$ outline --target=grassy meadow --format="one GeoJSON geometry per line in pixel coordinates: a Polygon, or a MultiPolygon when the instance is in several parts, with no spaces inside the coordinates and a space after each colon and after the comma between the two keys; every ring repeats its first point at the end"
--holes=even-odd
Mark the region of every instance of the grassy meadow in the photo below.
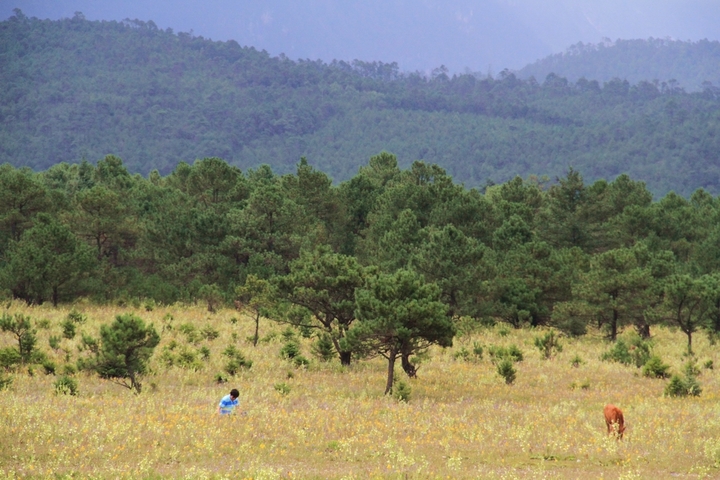
{"type": "MultiPolygon", "coordinates": [[[[0,393],[0,478],[86,478],[389,479],[523,478],[546,479],[720,478],[720,385],[717,371],[703,367],[698,379],[703,389],[700,397],[663,398],[666,380],[644,378],[637,368],[599,360],[610,345],[598,331],[578,339],[562,338],[563,351],[547,361],[533,343],[544,330],[513,330],[498,325],[458,337],[452,349],[432,349],[421,360],[417,379],[409,380],[397,365],[397,377],[412,388],[407,403],[383,395],[387,363],[381,358],[341,367],[338,361],[322,362],[311,354],[311,339],[299,338],[309,365],[298,369],[280,356],[285,326],[263,319],[260,324],[260,344],[252,347],[253,319],[230,309],[210,314],[202,307],[101,307],[84,304],[53,309],[49,306],[29,307],[14,301],[5,312],[29,314],[37,328],[38,345],[57,365],[57,374],[79,357],[81,331],[97,337],[100,324],[110,324],[117,314],[132,312],[155,326],[161,337],[140,395],[88,373],[75,373],[79,388],[77,396],[55,394],[54,377],[36,366],[30,375],[25,367],[11,374],[14,382],[0,393]],[[489,347],[514,345],[524,353],[524,360],[516,364],[517,380],[507,386],[488,356],[489,347]],[[602,410],[607,402],[623,408],[628,428],[623,442],[607,437],[602,410]],[[228,360],[222,353],[232,343],[253,365],[218,385],[216,378],[228,360]],[[232,388],[239,388],[242,414],[219,418],[217,403],[232,388]],[[88,317],[72,339],[63,338],[61,325],[72,308],[88,317]],[[169,366],[162,352],[185,356],[185,364],[169,366]],[[475,345],[484,347],[481,360],[471,354],[475,345]],[[57,349],[49,346],[50,336],[62,338],[57,349]],[[466,360],[457,355],[463,348],[470,354],[466,360]],[[577,355],[583,360],[577,367],[571,364],[577,355]]],[[[653,350],[678,373],[685,362],[685,336],[680,332],[653,328],[653,350]]],[[[698,333],[693,342],[699,366],[712,359],[718,365],[717,349],[698,333]]],[[[8,332],[0,332],[0,348],[14,345],[15,339],[8,332]]]]}

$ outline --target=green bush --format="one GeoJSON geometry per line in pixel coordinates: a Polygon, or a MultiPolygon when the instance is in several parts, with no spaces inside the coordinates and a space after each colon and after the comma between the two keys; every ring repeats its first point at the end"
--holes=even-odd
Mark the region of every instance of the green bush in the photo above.
{"type": "Polygon", "coordinates": [[[36,340],[35,330],[32,328],[29,316],[25,316],[21,313],[17,313],[13,316],[7,313],[3,313],[0,317],[0,330],[4,332],[9,332],[13,334],[17,340],[20,357],[22,363],[27,363],[30,359],[35,350],[36,340]]]}
{"type": "Polygon", "coordinates": [[[524,356],[521,350],[514,344],[513,344],[508,347],[496,346],[492,346],[488,347],[488,353],[491,357],[494,364],[501,361],[504,359],[508,359],[514,362],[520,362],[524,360],[524,356]]]}
{"type": "Polygon", "coordinates": [[[211,341],[219,337],[219,331],[211,326],[207,324],[200,332],[201,336],[205,339],[209,341],[211,341]]]}
{"type": "Polygon", "coordinates": [[[678,374],[672,376],[664,391],[665,396],[674,397],[698,396],[702,393],[702,389],[696,378],[697,367],[692,361],[687,363],[684,369],[684,377],[680,377],[678,374]]]}
{"type": "Polygon", "coordinates": [[[303,367],[308,366],[310,362],[309,361],[308,359],[301,355],[298,355],[292,359],[292,362],[294,366],[299,367],[303,367]]]}
{"type": "Polygon", "coordinates": [[[46,330],[50,328],[51,324],[50,320],[46,318],[42,318],[44,319],[40,319],[35,322],[38,329],[46,330]]]}
{"type": "Polygon", "coordinates": [[[61,340],[60,337],[51,335],[48,340],[49,345],[53,350],[57,350],[60,348],[60,344],[61,340]]]}
{"type": "Polygon", "coordinates": [[[46,360],[42,365],[46,375],[55,375],[56,371],[56,367],[55,363],[49,360],[46,360]]]}
{"type": "Polygon", "coordinates": [[[665,378],[669,377],[669,365],[663,363],[663,362],[659,356],[653,355],[649,359],[642,368],[642,372],[643,376],[651,378],[665,378]]]}
{"type": "Polygon", "coordinates": [[[72,311],[68,313],[67,318],[67,320],[71,321],[77,324],[84,324],[87,320],[87,316],[73,309],[72,311]]]}
{"type": "Polygon", "coordinates": [[[282,395],[284,396],[289,394],[291,390],[290,386],[283,382],[284,383],[278,383],[274,385],[274,389],[282,395]]]}
{"type": "Polygon", "coordinates": [[[229,359],[225,366],[225,372],[231,375],[236,375],[239,370],[244,369],[248,369],[252,367],[253,362],[246,359],[242,353],[233,345],[229,345],[223,352],[223,355],[227,356],[229,359]]]}
{"type": "Polygon", "coordinates": [[[21,355],[16,348],[11,347],[8,347],[0,349],[0,368],[7,370],[21,363],[22,359],[21,355]]]}
{"type": "Polygon", "coordinates": [[[402,402],[409,402],[411,393],[411,388],[406,382],[402,381],[395,382],[392,395],[397,401],[402,402]]]}
{"type": "Polygon", "coordinates": [[[280,353],[281,357],[287,360],[291,360],[301,354],[299,342],[292,340],[286,342],[284,346],[281,349],[280,353]]]}
{"type": "Polygon", "coordinates": [[[74,378],[64,375],[57,379],[54,383],[54,389],[56,394],[69,395],[77,396],[78,392],[78,383],[74,378]]]}
{"type": "Polygon", "coordinates": [[[291,327],[288,326],[281,334],[284,340],[289,341],[293,340],[296,338],[296,334],[295,330],[291,327]]]}
{"type": "Polygon", "coordinates": [[[203,360],[208,360],[210,357],[211,352],[209,348],[206,346],[202,346],[198,351],[200,355],[203,360]]]}
{"type": "Polygon", "coordinates": [[[544,336],[540,337],[536,337],[534,341],[535,346],[538,348],[545,359],[550,359],[558,353],[562,351],[562,345],[560,344],[558,336],[552,331],[548,331],[544,336]]]}
{"type": "Polygon", "coordinates": [[[204,367],[197,357],[197,353],[189,348],[182,348],[178,353],[176,359],[176,364],[180,367],[186,369],[195,371],[200,370],[204,367]]]}
{"type": "Polygon", "coordinates": [[[610,361],[620,363],[625,365],[629,365],[633,363],[633,359],[630,353],[629,348],[626,342],[622,339],[617,339],[617,340],[610,350],[604,353],[601,357],[601,361],[610,361]]]}
{"type": "Polygon", "coordinates": [[[506,384],[511,384],[515,381],[516,377],[516,371],[510,358],[503,358],[497,365],[497,371],[500,376],[504,378],[506,384]]]}
{"type": "Polygon", "coordinates": [[[0,391],[4,390],[9,388],[12,383],[13,379],[11,376],[5,376],[1,371],[0,374],[0,391]]]}
{"type": "Polygon", "coordinates": [[[63,337],[67,339],[73,339],[76,334],[76,328],[75,323],[68,319],[67,319],[61,323],[63,337]]]}
{"type": "Polygon", "coordinates": [[[187,323],[181,324],[178,328],[179,331],[186,336],[187,341],[190,343],[197,343],[200,339],[200,334],[194,325],[187,323]]]}
{"type": "Polygon", "coordinates": [[[578,368],[582,363],[583,365],[584,361],[577,353],[570,362],[573,367],[578,368]]]}
{"type": "Polygon", "coordinates": [[[332,360],[336,355],[335,347],[329,334],[327,333],[322,333],[313,344],[311,348],[313,355],[325,362],[332,360]]]}

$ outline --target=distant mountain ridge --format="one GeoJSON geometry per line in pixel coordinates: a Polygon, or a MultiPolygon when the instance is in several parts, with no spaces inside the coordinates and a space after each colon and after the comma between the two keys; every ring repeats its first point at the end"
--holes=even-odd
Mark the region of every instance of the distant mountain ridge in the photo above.
{"type": "Polygon", "coordinates": [[[623,79],[569,81],[558,74],[525,81],[506,69],[494,77],[474,74],[452,75],[440,67],[428,75],[401,72],[395,63],[295,61],[231,42],[215,42],[188,34],[159,29],[152,21],[88,21],[82,16],[56,21],[28,18],[20,12],[0,25],[0,162],[42,170],[61,162],[96,161],[111,153],[120,157],[131,172],[145,175],[155,169],[166,175],[183,162],[216,156],[244,170],[268,163],[276,173],[292,173],[301,157],[339,182],[351,178],[368,159],[384,149],[397,155],[401,168],[417,160],[438,164],[458,181],[470,187],[532,175],[563,176],[570,166],[581,172],[588,182],[603,178],[611,180],[623,173],[646,183],[653,193],[661,196],[671,190],[686,195],[701,187],[720,194],[720,91],[711,87],[692,95],[673,84],[666,88],[648,81],[633,85],[623,79]]]}
{"type": "Polygon", "coordinates": [[[609,40],[596,44],[585,44],[581,42],[569,47],[565,52],[549,56],[528,65],[518,71],[517,75],[522,78],[528,78],[532,76],[541,81],[551,72],[574,82],[582,78],[604,82],[616,78],[627,80],[633,85],[643,81],[655,81],[659,84],[672,82],[689,91],[700,91],[709,84],[716,87],[720,86],[720,42],[704,40],[694,42],[666,39],[657,39],[652,38],[645,40],[609,40]]]}

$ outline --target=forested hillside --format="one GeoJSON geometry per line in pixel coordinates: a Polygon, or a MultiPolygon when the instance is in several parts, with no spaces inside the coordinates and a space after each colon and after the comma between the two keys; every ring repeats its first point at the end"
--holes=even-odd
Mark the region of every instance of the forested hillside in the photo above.
{"type": "Polygon", "coordinates": [[[618,40],[595,44],[585,44],[581,42],[568,48],[565,52],[544,58],[522,68],[517,74],[522,78],[544,78],[551,73],[562,76],[573,82],[583,78],[604,82],[617,78],[628,80],[632,85],[649,80],[662,89],[681,87],[689,91],[701,91],[720,87],[720,42],[704,40],[696,42],[653,38],[645,40],[618,40]]]}
{"type": "MultiPolygon", "coordinates": [[[[301,160],[293,174],[278,175],[266,166],[244,172],[215,157],[177,166],[170,174],[131,175],[118,157],[107,156],[96,164],[60,164],[38,173],[5,165],[0,168],[0,297],[22,299],[31,304],[72,302],[84,297],[102,303],[203,302],[210,310],[234,300],[285,321],[318,329],[342,339],[352,321],[366,315],[370,323],[381,316],[382,302],[417,300],[437,317],[507,322],[513,326],[552,325],[578,336],[589,322],[605,327],[613,339],[623,325],[632,325],[645,335],[654,323],[675,325],[690,336],[703,329],[720,333],[720,202],[704,190],[696,190],[688,200],[672,192],[655,203],[645,184],[623,175],[610,182],[586,183],[580,173],[572,169],[551,185],[544,181],[515,179],[480,191],[459,185],[438,166],[419,162],[402,170],[393,154],[377,154],[350,179],[335,186],[327,175],[301,160]],[[358,297],[361,288],[368,289],[370,297],[358,297]]],[[[449,331],[436,338],[448,339],[449,331]]]]}
{"type": "Polygon", "coordinates": [[[574,83],[555,75],[522,81],[506,70],[495,78],[467,74],[449,77],[441,67],[430,76],[400,72],[395,64],[349,62],[292,61],[231,42],[214,42],[187,34],[158,29],[151,21],[91,22],[81,16],[57,21],[30,19],[19,12],[0,26],[0,163],[45,170],[60,162],[97,161],[109,153],[120,157],[131,172],[170,174],[180,162],[216,156],[243,170],[268,163],[277,173],[290,173],[302,155],[337,182],[352,178],[369,157],[384,149],[397,155],[401,168],[418,159],[442,166],[457,182],[472,186],[505,182],[517,175],[562,176],[570,166],[582,172],[588,180],[613,179],[624,172],[645,183],[657,198],[672,190],[686,196],[701,186],[714,195],[720,191],[718,157],[720,150],[720,96],[715,88],[688,94],[675,84],[659,85],[647,81],[634,84],[616,79],[601,83],[582,79],[574,83]]]}

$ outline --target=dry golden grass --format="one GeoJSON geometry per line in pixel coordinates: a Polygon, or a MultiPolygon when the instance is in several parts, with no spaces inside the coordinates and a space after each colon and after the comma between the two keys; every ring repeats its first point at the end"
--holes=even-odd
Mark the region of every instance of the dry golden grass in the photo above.
{"type": "MultiPolygon", "coordinates": [[[[0,392],[0,478],[161,478],[347,479],[524,478],[545,479],[720,478],[720,386],[713,370],[704,370],[699,379],[704,391],[699,398],[671,399],[661,396],[667,381],[642,378],[638,369],[598,360],[608,346],[597,333],[578,340],[563,339],[564,351],[552,360],[544,360],[532,343],[541,331],[521,330],[502,337],[500,328],[483,330],[472,336],[457,339],[454,349],[433,349],[414,380],[409,404],[383,396],[386,364],[379,359],[341,368],[337,362],[323,363],[313,359],[307,369],[296,369],[280,358],[283,326],[262,320],[261,338],[274,331],[278,337],[254,347],[246,340],[253,332],[253,321],[229,309],[212,315],[198,307],[160,307],[150,310],[75,305],[89,320],[78,329],[96,336],[101,324],[109,324],[116,314],[132,311],[161,330],[166,314],[173,315],[173,331],[163,333],[141,395],[87,374],[78,374],[79,396],[55,395],[53,377],[36,370],[33,376],[18,371],[10,389],[0,392]],[[175,340],[181,347],[188,342],[176,327],[185,323],[216,328],[221,336],[191,347],[209,346],[211,354],[200,371],[164,367],[158,360],[164,346],[175,340]],[[525,354],[514,385],[505,385],[486,355],[480,362],[457,361],[453,353],[464,347],[471,351],[474,341],[486,346],[516,344],[525,354]],[[226,361],[221,352],[232,342],[255,364],[222,386],[213,381],[226,361]],[[602,408],[608,402],[623,408],[628,425],[625,440],[618,442],[606,436],[602,408]],[[219,418],[215,411],[220,398],[235,386],[241,391],[241,408],[248,414],[219,418]],[[284,382],[291,390],[284,396],[273,387],[284,382]],[[576,354],[585,361],[577,369],[570,365],[576,354]]],[[[70,308],[28,307],[16,302],[7,311],[28,313],[34,320],[49,319],[51,328],[38,330],[39,345],[62,369],[66,353],[48,348],[49,335],[61,335],[60,325],[70,308]]],[[[683,364],[684,335],[664,329],[654,329],[656,352],[678,372],[683,364]]],[[[719,359],[703,335],[696,335],[695,349],[700,362],[719,359]]],[[[70,352],[70,362],[78,357],[79,334],[74,340],[63,339],[61,346],[70,352]]],[[[0,347],[12,344],[11,336],[0,333],[0,347]]],[[[310,359],[310,340],[303,340],[303,354],[310,359]]]]}

